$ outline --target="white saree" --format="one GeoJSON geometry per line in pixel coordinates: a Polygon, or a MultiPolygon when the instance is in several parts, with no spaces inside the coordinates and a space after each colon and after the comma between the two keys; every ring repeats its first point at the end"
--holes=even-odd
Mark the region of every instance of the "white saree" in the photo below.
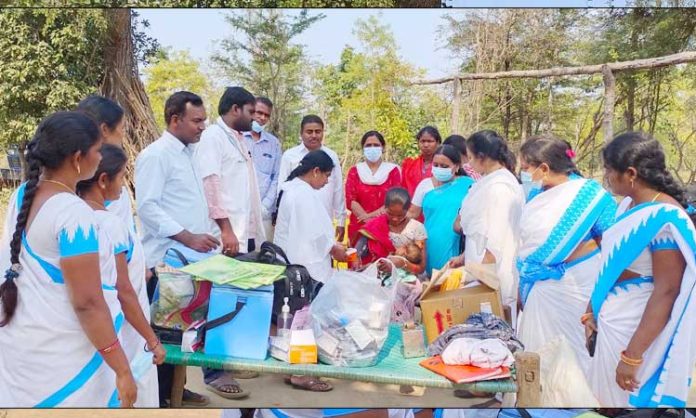
{"type": "MultiPolygon", "coordinates": [[[[590,366],[590,383],[596,396],[604,407],[620,408],[629,407],[685,407],[693,369],[696,359],[696,296],[694,289],[696,282],[696,228],[683,210],[672,205],[661,203],[643,203],[620,215],[613,226],[602,237],[602,268],[591,301],[599,329],[595,354],[590,366]],[[619,277],[625,269],[634,270],[645,252],[676,249],[680,250],[686,261],[686,267],[681,284],[680,292],[672,308],[671,316],[665,327],[643,355],[643,364],[638,368],[637,380],[642,384],[634,394],[624,391],[616,384],[615,377],[620,354],[627,346],[637,328],[653,290],[653,278],[646,274],[642,277],[617,283],[619,277]]],[[[648,253],[647,261],[652,260],[648,253]]]]}
{"type": "MultiPolygon", "coordinates": [[[[95,211],[100,228],[105,230],[114,246],[114,255],[125,254],[128,265],[129,279],[138,298],[140,306],[147,320],[150,321],[150,308],[147,293],[145,278],[146,269],[144,252],[137,236],[133,236],[129,227],[114,213],[103,211],[95,211]]],[[[144,351],[146,341],[131,324],[126,321],[122,330],[121,344],[128,359],[138,387],[138,393],[135,407],[159,407],[159,396],[157,372],[157,368],[152,362],[152,354],[144,351]]],[[[115,392],[112,396],[118,396],[115,392]]]]}
{"type": "Polygon", "coordinates": [[[611,195],[594,180],[588,180],[572,175],[570,180],[536,195],[524,206],[520,222],[520,244],[518,256],[518,267],[520,275],[520,294],[524,305],[519,324],[518,335],[526,350],[536,351],[559,335],[563,335],[575,352],[579,364],[587,374],[590,359],[585,344],[584,329],[580,322],[580,317],[586,310],[600,266],[600,255],[598,250],[569,263],[565,262],[580,244],[600,235],[612,224],[616,210],[616,204],[611,195]]]}
{"type": "MultiPolygon", "coordinates": [[[[101,281],[104,298],[110,310],[114,327],[118,335],[124,321],[116,291],[115,263],[111,243],[98,225],[93,211],[80,198],[68,193],[60,193],[48,199],[40,209],[23,239],[20,261],[23,270],[16,280],[18,291],[18,303],[14,318],[7,326],[0,328],[0,404],[4,407],[96,407],[119,406],[110,398],[115,389],[115,374],[108,366],[87,337],[73,308],[60,268],[60,259],[99,252],[102,276],[92,278],[101,281]]],[[[21,202],[24,193],[23,184],[16,194],[15,205],[21,202]]],[[[16,206],[7,216],[14,216],[17,210],[16,206]]]]}
{"type": "Polygon", "coordinates": [[[465,261],[480,263],[485,255],[486,250],[490,251],[496,259],[496,271],[500,281],[502,302],[506,305],[511,306],[514,312],[516,308],[517,292],[517,270],[515,264],[515,258],[517,250],[517,239],[519,232],[519,219],[524,203],[523,191],[515,176],[509,171],[503,168],[484,176],[471,187],[467,195],[463,200],[460,211],[460,223],[462,231],[466,238],[465,261]]]}

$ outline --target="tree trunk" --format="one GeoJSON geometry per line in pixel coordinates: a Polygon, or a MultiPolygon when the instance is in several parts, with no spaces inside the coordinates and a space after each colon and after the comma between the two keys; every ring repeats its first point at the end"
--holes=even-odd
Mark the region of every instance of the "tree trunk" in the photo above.
{"type": "Polygon", "coordinates": [[[140,79],[134,49],[131,11],[127,9],[104,9],[108,25],[108,30],[104,48],[105,66],[105,74],[101,87],[101,93],[120,104],[125,111],[125,134],[126,138],[123,145],[130,161],[127,172],[127,180],[133,187],[134,175],[134,162],[138,153],[151,142],[158,138],[160,134],[147,96],[143,85],[140,79]]]}
{"type": "Polygon", "coordinates": [[[454,96],[452,109],[451,122],[451,133],[455,134],[459,132],[459,119],[460,115],[461,93],[461,82],[458,78],[453,81],[454,92],[454,96]]]}
{"type": "Polygon", "coordinates": [[[635,103],[636,83],[634,77],[629,74],[627,84],[627,100],[626,109],[624,115],[625,122],[627,131],[633,131],[635,123],[635,103]]]}
{"type": "Polygon", "coordinates": [[[613,118],[615,102],[615,79],[612,72],[606,64],[602,69],[604,86],[604,92],[605,100],[604,104],[603,131],[605,144],[609,143],[613,138],[613,118]]]}

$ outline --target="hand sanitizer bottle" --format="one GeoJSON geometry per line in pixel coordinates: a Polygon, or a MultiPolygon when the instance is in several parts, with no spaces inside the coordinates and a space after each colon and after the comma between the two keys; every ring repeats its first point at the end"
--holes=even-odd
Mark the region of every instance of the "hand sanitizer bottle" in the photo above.
{"type": "Polygon", "coordinates": [[[286,338],[290,338],[291,327],[292,323],[293,316],[290,312],[290,308],[288,304],[289,298],[285,296],[284,300],[284,304],[281,310],[281,315],[278,322],[278,335],[286,338]]]}

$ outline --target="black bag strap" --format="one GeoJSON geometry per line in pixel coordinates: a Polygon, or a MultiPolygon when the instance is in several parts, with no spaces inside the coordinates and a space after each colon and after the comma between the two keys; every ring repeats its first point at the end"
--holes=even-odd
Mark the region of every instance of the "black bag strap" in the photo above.
{"type": "Polygon", "coordinates": [[[238,299],[237,301],[235,310],[220,317],[214,319],[205,323],[200,329],[206,332],[212,329],[222,325],[231,321],[236,317],[246,304],[246,301],[238,299]]]}
{"type": "Polygon", "coordinates": [[[189,265],[190,263],[183,254],[178,250],[174,248],[170,248],[166,251],[172,253],[182,262],[184,266],[189,265]]]}
{"type": "Polygon", "coordinates": [[[260,248],[259,257],[263,254],[267,254],[271,255],[276,259],[278,255],[284,260],[286,264],[290,265],[291,264],[288,258],[282,248],[275,244],[267,241],[262,243],[260,248]]]}

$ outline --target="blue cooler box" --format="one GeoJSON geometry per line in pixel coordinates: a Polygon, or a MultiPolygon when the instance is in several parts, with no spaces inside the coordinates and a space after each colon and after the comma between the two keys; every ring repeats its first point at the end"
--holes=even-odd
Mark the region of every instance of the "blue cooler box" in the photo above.
{"type": "Polygon", "coordinates": [[[240,312],[231,321],[207,331],[205,339],[204,352],[211,355],[218,355],[261,360],[266,359],[268,350],[273,299],[273,285],[265,286],[251,290],[245,290],[227,285],[213,285],[211,293],[207,320],[210,321],[229,313],[235,309],[239,298],[243,298],[247,301],[240,312]]]}

